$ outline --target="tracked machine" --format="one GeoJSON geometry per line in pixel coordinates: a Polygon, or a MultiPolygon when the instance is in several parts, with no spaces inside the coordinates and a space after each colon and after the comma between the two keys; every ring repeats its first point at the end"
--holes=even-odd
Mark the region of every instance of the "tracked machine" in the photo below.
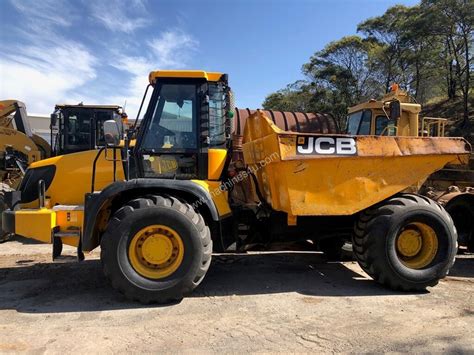
{"type": "MultiPolygon", "coordinates": [[[[156,71],[149,74],[151,98],[139,127],[133,127],[122,134],[115,120],[104,122],[106,146],[98,150],[59,156],[34,163],[29,167],[19,191],[7,194],[9,209],[3,213],[3,226],[6,231],[53,244],[53,256],[57,256],[63,243],[77,247],[80,253],[100,247],[103,270],[113,286],[131,299],[146,303],[179,300],[200,284],[209,268],[213,251],[240,250],[245,244],[259,241],[268,246],[282,240],[336,238],[342,233],[351,234],[358,263],[377,282],[396,290],[421,290],[437,284],[447,273],[454,261],[457,235],[450,216],[439,204],[425,197],[404,192],[447,164],[466,164],[471,148],[463,138],[340,135],[316,117],[304,124],[298,119],[291,124],[288,116],[280,120],[268,113],[257,111],[249,114],[239,136],[233,130],[236,113],[226,74],[200,71],[156,71]],[[312,121],[318,129],[306,131],[312,121]]],[[[395,103],[390,109],[393,119],[397,108],[395,103]]]]}

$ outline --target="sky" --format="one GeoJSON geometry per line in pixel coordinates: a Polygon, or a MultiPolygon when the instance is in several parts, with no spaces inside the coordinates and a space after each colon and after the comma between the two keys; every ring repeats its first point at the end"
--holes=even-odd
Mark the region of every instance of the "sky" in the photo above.
{"type": "Polygon", "coordinates": [[[323,48],[328,43],[347,35],[356,34],[357,24],[370,17],[381,15],[388,8],[396,4],[413,5],[418,1],[405,0],[190,0],[0,0],[0,99],[17,99],[25,102],[29,113],[50,114],[57,103],[112,104],[125,105],[130,118],[134,118],[147,84],[148,73],[152,70],[165,69],[196,69],[228,73],[230,85],[235,92],[237,107],[259,108],[268,94],[302,78],[301,67],[313,53],[323,48]]]}

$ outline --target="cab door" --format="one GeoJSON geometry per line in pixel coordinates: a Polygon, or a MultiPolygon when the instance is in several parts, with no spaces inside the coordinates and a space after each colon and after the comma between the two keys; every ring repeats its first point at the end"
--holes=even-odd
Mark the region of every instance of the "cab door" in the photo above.
{"type": "Polygon", "coordinates": [[[172,80],[157,83],[149,104],[148,109],[140,129],[138,140],[134,155],[136,160],[136,166],[139,177],[150,178],[156,177],[182,179],[194,179],[203,178],[203,168],[204,160],[198,116],[200,112],[199,108],[201,100],[200,84],[194,80],[172,80]]]}

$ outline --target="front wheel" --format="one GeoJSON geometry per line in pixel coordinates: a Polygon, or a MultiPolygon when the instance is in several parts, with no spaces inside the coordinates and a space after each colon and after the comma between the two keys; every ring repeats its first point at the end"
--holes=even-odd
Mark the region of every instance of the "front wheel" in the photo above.
{"type": "Polygon", "coordinates": [[[394,290],[413,291],[423,290],[427,287],[436,285],[440,279],[445,277],[454,262],[457,249],[457,235],[451,217],[439,204],[425,197],[403,193],[361,213],[354,230],[353,239],[353,251],[362,269],[376,281],[394,290]]]}
{"type": "Polygon", "coordinates": [[[190,205],[172,197],[162,196],[148,196],[130,201],[116,212],[112,218],[101,240],[101,257],[104,273],[111,282],[112,286],[124,294],[127,298],[145,303],[167,303],[180,300],[198,286],[203,279],[210,265],[212,249],[212,243],[209,229],[206,225],[201,215],[194,210],[190,205]]]}

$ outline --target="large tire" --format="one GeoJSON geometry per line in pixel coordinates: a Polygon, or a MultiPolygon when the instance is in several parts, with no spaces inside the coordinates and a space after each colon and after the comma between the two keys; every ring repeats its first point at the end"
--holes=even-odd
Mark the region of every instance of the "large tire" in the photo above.
{"type": "Polygon", "coordinates": [[[450,201],[445,207],[453,220],[455,226],[458,234],[458,241],[459,245],[467,247],[469,252],[474,252],[474,204],[471,195],[462,195],[450,201]]]}
{"type": "Polygon", "coordinates": [[[0,243],[3,243],[7,241],[11,238],[12,234],[3,232],[2,225],[2,214],[7,208],[4,198],[5,191],[6,192],[8,192],[14,190],[12,189],[11,189],[9,185],[0,182],[0,243]]]}
{"type": "Polygon", "coordinates": [[[428,198],[416,195],[404,194],[383,202],[361,213],[359,219],[356,223],[353,235],[353,250],[357,260],[362,269],[377,282],[395,290],[410,291],[419,291],[424,290],[429,286],[435,286],[439,280],[445,277],[454,262],[457,249],[457,234],[452,219],[443,207],[428,198]]]}
{"type": "MultiPolygon", "coordinates": [[[[182,202],[173,197],[163,196],[147,196],[130,201],[117,211],[112,218],[101,240],[101,257],[104,273],[111,282],[112,286],[123,294],[129,299],[139,301],[143,303],[167,303],[181,300],[184,295],[188,294],[201,283],[210,265],[212,252],[212,242],[210,232],[201,215],[194,210],[189,204],[182,202]],[[150,250],[145,252],[145,242],[137,248],[143,248],[142,260],[145,266],[138,264],[134,257],[132,245],[138,246],[134,241],[140,232],[157,225],[174,232],[182,242],[183,253],[176,269],[166,276],[152,277],[140,270],[144,269],[148,272],[147,265],[151,265],[145,258],[150,256],[150,250]]],[[[145,232],[146,238],[150,235],[161,237],[168,232],[161,235],[145,232]]],[[[151,270],[157,270],[161,272],[158,265],[153,265],[151,270]]],[[[166,271],[166,263],[172,261],[166,260],[164,270],[166,271]]]]}

